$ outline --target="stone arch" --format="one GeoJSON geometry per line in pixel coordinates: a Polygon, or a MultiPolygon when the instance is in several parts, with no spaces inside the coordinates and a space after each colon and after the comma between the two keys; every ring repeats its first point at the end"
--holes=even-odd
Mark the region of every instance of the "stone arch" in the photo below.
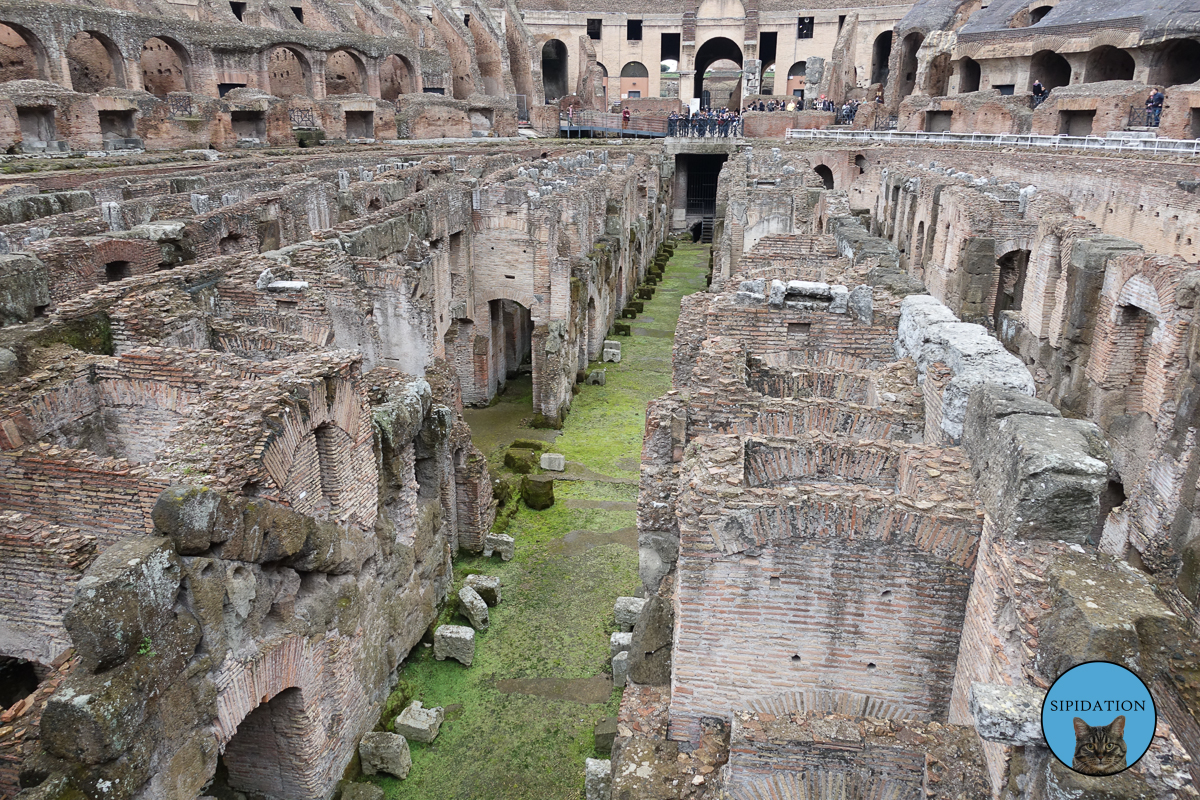
{"type": "Polygon", "coordinates": [[[403,56],[394,54],[387,57],[383,62],[380,68],[380,76],[381,98],[390,102],[395,101],[398,96],[418,92],[415,79],[416,73],[410,61],[403,56]]]}
{"type": "Polygon", "coordinates": [[[364,62],[358,54],[346,49],[338,49],[327,54],[324,75],[326,96],[330,96],[365,93],[367,84],[367,74],[364,62]]]}
{"type": "Polygon", "coordinates": [[[504,84],[503,73],[503,55],[500,45],[480,13],[470,14],[468,25],[474,44],[475,63],[478,67],[483,84],[483,91],[485,95],[502,97],[507,95],[504,84]]]}
{"type": "Polygon", "coordinates": [[[1031,58],[1028,90],[1032,91],[1033,83],[1039,80],[1048,92],[1056,87],[1070,85],[1071,69],[1069,62],[1062,56],[1050,50],[1042,50],[1035,53],[1031,58]]]}
{"type": "Polygon", "coordinates": [[[285,99],[295,96],[311,97],[313,93],[313,82],[311,66],[307,57],[298,48],[288,45],[280,45],[269,50],[266,55],[269,78],[269,90],[272,95],[285,99]]]}
{"type": "Polygon", "coordinates": [[[814,167],[814,171],[821,179],[826,190],[832,190],[836,187],[832,170],[827,165],[819,164],[814,167]]]}
{"type": "Polygon", "coordinates": [[[50,80],[46,50],[39,38],[28,29],[18,24],[10,22],[0,22],[0,82],[25,79],[50,80]]]}
{"type": "MultiPolygon", "coordinates": [[[[696,49],[695,62],[694,97],[703,98],[703,92],[704,74],[710,66],[719,61],[724,60],[732,61],[740,67],[744,61],[742,50],[734,41],[726,37],[719,36],[708,39],[696,49]]],[[[706,0],[706,2],[714,2],[717,0],[706,0]]]]}
{"type": "Polygon", "coordinates": [[[902,40],[900,56],[898,64],[899,72],[897,95],[898,99],[902,99],[912,94],[916,88],[916,77],[918,69],[918,52],[924,41],[924,35],[918,32],[912,32],[902,40]]]}
{"type": "Polygon", "coordinates": [[[878,35],[874,41],[872,51],[871,84],[887,85],[889,74],[889,61],[893,38],[893,32],[889,29],[878,35]]]}
{"type": "Polygon", "coordinates": [[[1128,52],[1109,45],[1104,45],[1093,50],[1088,54],[1084,71],[1083,83],[1089,83],[1113,80],[1133,80],[1135,67],[1134,59],[1128,52]]]}
{"type": "Polygon", "coordinates": [[[978,91],[980,87],[981,79],[981,67],[979,63],[968,57],[964,57],[959,61],[958,68],[959,77],[958,88],[958,93],[968,93],[978,91]]]}
{"type": "Polygon", "coordinates": [[[941,97],[948,94],[948,87],[951,70],[951,58],[949,52],[941,52],[932,58],[927,67],[924,93],[929,96],[941,97]]]}
{"type": "Polygon", "coordinates": [[[75,91],[85,93],[95,93],[110,87],[126,88],[123,54],[109,37],[102,33],[91,31],[81,31],[73,36],[66,45],[65,52],[72,86],[75,91]]]}
{"type": "Polygon", "coordinates": [[[643,63],[636,61],[632,61],[625,64],[622,68],[620,76],[620,97],[625,98],[633,92],[638,92],[638,96],[643,97],[648,95],[648,81],[649,71],[643,63]]]}
{"type": "Polygon", "coordinates": [[[1039,23],[1052,11],[1054,6],[1046,5],[1041,5],[1031,9],[1029,13],[1029,23],[1031,26],[1039,23]]]}
{"type": "Polygon", "coordinates": [[[156,36],[145,41],[142,47],[141,62],[143,85],[146,91],[163,99],[171,92],[192,92],[192,81],[190,67],[190,58],[185,48],[172,38],[164,36],[156,36]]]}
{"type": "Polygon", "coordinates": [[[1193,39],[1175,39],[1163,43],[1152,58],[1149,76],[1149,83],[1164,86],[1188,84],[1200,81],[1200,41],[1193,39]]]}
{"type": "Polygon", "coordinates": [[[555,102],[568,93],[568,52],[565,44],[557,39],[550,39],[543,44],[541,52],[541,61],[544,93],[546,102],[551,103],[555,102]]]}
{"type": "Polygon", "coordinates": [[[540,366],[539,360],[533,357],[533,325],[529,304],[506,297],[494,297],[486,301],[490,323],[490,336],[491,350],[489,358],[489,373],[486,381],[488,388],[487,393],[489,397],[504,386],[508,376],[517,372],[527,359],[530,363],[534,387],[534,401],[536,405],[540,366]]]}
{"type": "Polygon", "coordinates": [[[855,155],[854,162],[859,175],[864,174],[869,165],[868,161],[862,153],[855,155]]]}
{"type": "Polygon", "coordinates": [[[313,791],[322,781],[320,762],[322,739],[316,732],[320,715],[305,691],[297,687],[289,687],[267,699],[247,714],[226,746],[223,758],[227,770],[230,788],[256,796],[310,798],[314,796],[313,791]]]}
{"type": "Polygon", "coordinates": [[[644,78],[648,77],[648,71],[643,63],[635,61],[630,61],[622,68],[621,75],[622,78],[644,78]]]}
{"type": "Polygon", "coordinates": [[[806,74],[807,66],[806,61],[797,61],[789,67],[786,77],[786,93],[791,96],[798,96],[802,97],[806,86],[806,74]],[[801,94],[796,94],[798,90],[801,94]]]}

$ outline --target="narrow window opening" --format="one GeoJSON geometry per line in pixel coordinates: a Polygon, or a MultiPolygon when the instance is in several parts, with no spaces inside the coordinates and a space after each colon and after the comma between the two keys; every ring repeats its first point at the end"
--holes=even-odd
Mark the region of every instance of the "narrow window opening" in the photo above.
{"type": "Polygon", "coordinates": [[[107,282],[115,282],[123,280],[131,276],[131,266],[129,261],[114,261],[105,264],[105,276],[107,282]]]}
{"type": "Polygon", "coordinates": [[[642,41],[642,20],[627,20],[627,40],[632,41],[642,41]]]}
{"type": "Polygon", "coordinates": [[[304,23],[304,9],[301,7],[296,7],[294,6],[290,8],[295,17],[300,23],[304,23]]]}
{"type": "Polygon", "coordinates": [[[230,7],[233,14],[239,21],[244,21],[244,15],[247,5],[245,2],[230,2],[230,7]]]}
{"type": "Polygon", "coordinates": [[[814,32],[814,17],[799,17],[797,25],[797,39],[809,39],[813,38],[814,32]]]}
{"type": "Polygon", "coordinates": [[[590,39],[597,40],[601,40],[602,23],[602,19],[587,19],[587,34],[590,39]]]}

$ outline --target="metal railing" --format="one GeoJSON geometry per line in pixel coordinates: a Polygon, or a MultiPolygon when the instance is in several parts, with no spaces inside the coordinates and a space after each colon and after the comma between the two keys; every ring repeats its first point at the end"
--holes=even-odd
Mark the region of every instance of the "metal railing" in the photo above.
{"type": "Polygon", "coordinates": [[[1057,149],[1076,149],[1142,153],[1149,155],[1200,155],[1200,139],[1191,140],[1158,138],[1150,139],[1121,138],[1117,137],[1019,134],[943,133],[896,131],[789,129],[785,135],[788,140],[872,141],[902,143],[929,143],[941,145],[985,145],[1057,149]]]}
{"type": "Polygon", "coordinates": [[[570,136],[573,132],[586,130],[610,133],[620,133],[633,136],[667,136],[667,118],[635,115],[625,122],[620,114],[591,111],[581,111],[568,116],[563,114],[560,118],[560,129],[570,136]]]}
{"type": "Polygon", "coordinates": [[[1162,107],[1155,108],[1135,105],[1131,105],[1129,110],[1128,127],[1158,127],[1160,122],[1162,107]]]}

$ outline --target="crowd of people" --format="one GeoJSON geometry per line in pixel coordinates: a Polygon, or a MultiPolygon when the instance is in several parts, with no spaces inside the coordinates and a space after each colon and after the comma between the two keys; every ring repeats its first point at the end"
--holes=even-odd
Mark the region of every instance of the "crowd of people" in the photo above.
{"type": "Polygon", "coordinates": [[[710,137],[725,138],[741,135],[741,115],[737,112],[727,109],[701,109],[696,114],[682,113],[670,113],[667,122],[667,135],[674,137],[710,137]]]}

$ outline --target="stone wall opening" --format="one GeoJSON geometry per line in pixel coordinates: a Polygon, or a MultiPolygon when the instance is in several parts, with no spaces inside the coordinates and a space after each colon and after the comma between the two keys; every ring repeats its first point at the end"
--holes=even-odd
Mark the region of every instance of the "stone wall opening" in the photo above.
{"type": "Polygon", "coordinates": [[[179,43],[164,37],[154,37],[145,42],[142,49],[141,66],[145,90],[163,99],[171,92],[187,92],[191,90],[190,61],[186,51],[179,43]]]}
{"type": "Polygon", "coordinates": [[[123,280],[131,276],[131,265],[129,261],[119,260],[106,263],[104,268],[105,278],[106,282],[115,282],[123,280]]]}
{"type": "Polygon", "coordinates": [[[1058,134],[1082,137],[1091,135],[1096,112],[1095,110],[1067,110],[1059,112],[1059,125],[1058,134]]]}
{"type": "Polygon", "coordinates": [[[390,102],[395,101],[398,96],[415,92],[414,71],[410,63],[401,56],[392,54],[384,61],[380,68],[380,78],[381,98],[390,102]]]}
{"type": "Polygon", "coordinates": [[[288,47],[276,47],[267,54],[270,94],[285,99],[295,96],[312,96],[312,74],[307,59],[295,49],[288,47]]]}
{"type": "Polygon", "coordinates": [[[0,710],[7,709],[31,694],[37,689],[39,682],[36,665],[32,662],[23,659],[4,656],[0,656],[0,710]]]}
{"type": "Polygon", "coordinates": [[[898,98],[902,99],[912,94],[916,87],[916,74],[918,70],[918,52],[924,41],[924,36],[919,33],[911,33],[903,39],[899,67],[900,74],[897,93],[898,98]]]}
{"type": "Polygon", "coordinates": [[[834,177],[831,169],[827,165],[819,164],[814,167],[814,172],[821,178],[824,188],[832,191],[835,187],[834,177]]]}
{"type": "Polygon", "coordinates": [[[327,505],[330,514],[335,514],[340,510],[343,488],[343,483],[339,466],[346,456],[346,434],[332,425],[327,424],[317,427],[314,433],[319,471],[320,488],[323,501],[322,505],[327,505]]]}
{"type": "Polygon", "coordinates": [[[26,149],[40,149],[45,147],[46,143],[57,140],[54,110],[52,107],[40,106],[36,107],[17,107],[18,121],[22,136],[22,142],[26,149]]]}
{"type": "Polygon", "coordinates": [[[1048,91],[1060,86],[1069,85],[1071,78],[1071,68],[1069,62],[1062,56],[1050,50],[1042,50],[1033,55],[1030,62],[1029,80],[1027,89],[1032,91],[1034,81],[1040,81],[1044,88],[1048,91]]]}
{"type": "Polygon", "coordinates": [[[879,35],[874,41],[872,51],[871,84],[878,84],[885,88],[887,83],[889,70],[889,59],[892,46],[892,30],[887,30],[879,35]]]}
{"type": "MultiPolygon", "coordinates": [[[[694,96],[703,100],[705,87],[705,73],[721,61],[726,60],[733,62],[732,66],[739,71],[744,59],[741,48],[730,39],[723,37],[716,37],[705,42],[697,49],[695,60],[694,96]]],[[[717,101],[714,97],[710,103],[711,107],[718,107],[717,101]]],[[[738,105],[740,108],[740,90],[737,94],[738,105]]],[[[731,99],[735,92],[730,92],[731,99]]],[[[726,101],[732,104],[733,99],[726,101]]]]}
{"type": "Polygon", "coordinates": [[[0,23],[0,82],[31,79],[48,80],[45,51],[40,42],[35,36],[23,27],[10,23],[0,23]]]}
{"type": "Polygon", "coordinates": [[[1151,62],[1149,83],[1168,87],[1200,81],[1200,41],[1193,39],[1177,39],[1165,42],[1151,62]]]}
{"type": "Polygon", "coordinates": [[[346,139],[374,139],[374,112],[368,111],[345,111],[346,139]]]}
{"type": "Polygon", "coordinates": [[[325,91],[328,96],[363,93],[366,85],[366,74],[365,67],[357,56],[345,50],[338,50],[330,53],[326,61],[325,74],[325,91]]]}
{"type": "Polygon", "coordinates": [[[934,133],[947,132],[951,131],[952,111],[946,110],[934,110],[925,112],[925,131],[934,133]]]}
{"type": "Polygon", "coordinates": [[[925,94],[936,97],[947,95],[951,68],[950,53],[939,53],[929,62],[925,87],[925,94]]]}
{"type": "Polygon", "coordinates": [[[806,61],[797,61],[789,69],[787,75],[787,87],[786,91],[788,95],[796,97],[803,98],[806,85],[806,72],[807,66],[806,61]]]}
{"type": "Polygon", "coordinates": [[[124,63],[120,51],[108,37],[98,32],[82,31],[71,38],[65,50],[72,87],[75,91],[83,93],[96,93],[107,87],[124,87],[124,63]]]}
{"type": "Polygon", "coordinates": [[[1091,51],[1088,55],[1084,72],[1083,82],[1088,83],[1115,80],[1133,80],[1135,67],[1134,59],[1128,52],[1109,45],[1105,45],[1091,51]]]}
{"type": "Polygon", "coordinates": [[[517,302],[505,299],[498,299],[488,302],[491,321],[492,362],[490,395],[503,388],[506,382],[526,371],[532,372],[532,341],[533,325],[529,309],[517,302]]]}
{"type": "Polygon", "coordinates": [[[135,137],[135,112],[131,110],[114,110],[97,112],[102,138],[107,139],[121,139],[135,137]]]}
{"type": "Polygon", "coordinates": [[[469,15],[467,23],[474,45],[473,53],[483,82],[483,93],[492,96],[505,96],[503,76],[503,57],[501,48],[478,14],[469,15]]]}
{"type": "Polygon", "coordinates": [[[1015,250],[1001,256],[997,263],[998,269],[996,296],[993,312],[993,319],[995,330],[1000,331],[1004,311],[1016,311],[1021,309],[1030,251],[1026,250],[1015,250]]]}
{"type": "Polygon", "coordinates": [[[981,68],[979,63],[970,58],[965,57],[959,61],[959,76],[958,93],[965,93],[974,92],[980,90],[981,74],[981,68]]]}
{"type": "Polygon", "coordinates": [[[300,689],[291,687],[270,698],[264,697],[262,703],[245,717],[226,746],[222,760],[228,775],[227,780],[230,788],[254,797],[300,800],[317,800],[323,781],[317,765],[321,760],[318,738],[315,733],[319,720],[315,711],[306,707],[305,699],[300,689]]]}
{"type": "Polygon", "coordinates": [[[238,140],[247,140],[260,142],[266,140],[266,121],[265,112],[256,110],[231,111],[231,124],[234,135],[238,140]]]}
{"type": "Polygon", "coordinates": [[[1147,412],[1144,389],[1151,341],[1158,324],[1157,318],[1147,310],[1134,305],[1117,306],[1114,330],[1114,345],[1107,384],[1114,386],[1125,386],[1125,414],[1130,415],[1147,412]]]}
{"type": "Polygon", "coordinates": [[[556,39],[551,39],[542,46],[541,61],[544,93],[546,102],[551,103],[555,102],[568,93],[568,58],[567,49],[564,43],[556,39]]]}

